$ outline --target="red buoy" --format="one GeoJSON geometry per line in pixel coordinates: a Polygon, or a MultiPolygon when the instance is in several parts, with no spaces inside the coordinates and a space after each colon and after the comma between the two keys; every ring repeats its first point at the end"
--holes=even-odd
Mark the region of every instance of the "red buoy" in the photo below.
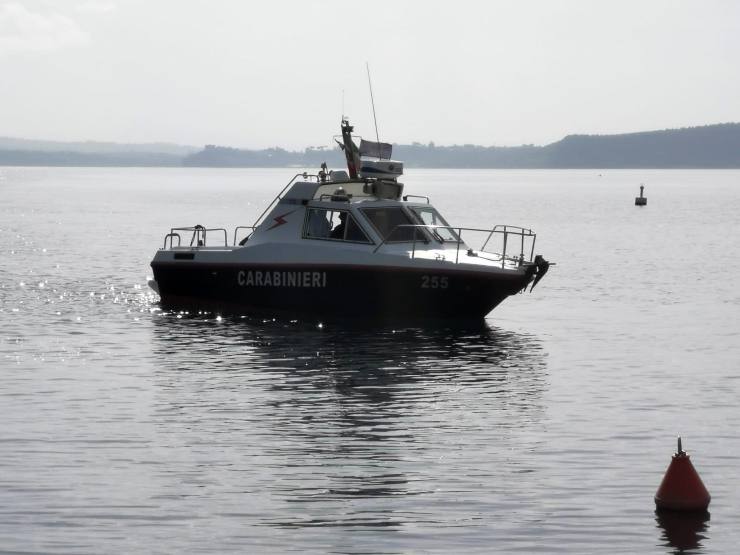
{"type": "Polygon", "coordinates": [[[710,495],[692,464],[689,455],[682,450],[681,441],[679,436],[677,452],[673,456],[669,466],[657,491],[655,497],[656,508],[678,511],[706,511],[711,499],[710,495]]]}

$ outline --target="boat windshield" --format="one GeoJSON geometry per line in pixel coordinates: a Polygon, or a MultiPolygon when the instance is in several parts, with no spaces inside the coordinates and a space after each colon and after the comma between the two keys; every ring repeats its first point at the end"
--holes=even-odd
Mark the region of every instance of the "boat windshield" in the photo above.
{"type": "Polygon", "coordinates": [[[415,223],[411,219],[400,207],[384,207],[382,208],[364,208],[360,210],[366,217],[377,231],[381,238],[388,243],[418,241],[424,241],[424,234],[419,229],[412,227],[415,223]]]}
{"type": "MultiPolygon", "coordinates": [[[[416,207],[409,207],[422,223],[426,225],[438,226],[449,226],[446,220],[440,215],[436,209],[430,206],[420,206],[416,207]]],[[[442,241],[449,242],[458,242],[459,238],[457,233],[452,230],[444,228],[429,230],[435,237],[442,241]]]]}

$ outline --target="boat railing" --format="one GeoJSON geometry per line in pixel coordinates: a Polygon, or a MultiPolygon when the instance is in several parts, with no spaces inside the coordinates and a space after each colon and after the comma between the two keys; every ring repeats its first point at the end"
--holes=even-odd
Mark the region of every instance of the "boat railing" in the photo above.
{"type": "MultiPolygon", "coordinates": [[[[207,232],[219,231],[224,233],[224,246],[228,246],[228,234],[225,228],[206,228],[200,225],[189,227],[171,228],[170,232],[165,236],[163,248],[167,250],[169,241],[169,249],[174,248],[174,238],[178,240],[178,248],[182,243],[181,235],[177,232],[192,232],[190,246],[206,246],[207,236],[207,232]]],[[[247,229],[252,231],[241,241],[245,242],[258,226],[261,221],[268,212],[282,197],[286,191],[298,178],[319,180],[319,176],[302,172],[295,175],[283,188],[280,192],[260,215],[252,226],[237,226],[234,231],[233,245],[237,246],[238,231],[247,229]]]]}
{"type": "Polygon", "coordinates": [[[256,226],[237,226],[234,231],[233,246],[237,246],[237,242],[238,232],[241,230],[251,230],[238,244],[243,245],[248,240],[252,233],[254,233],[256,226]]]}
{"type": "Polygon", "coordinates": [[[167,243],[169,238],[170,244],[170,249],[174,247],[173,242],[174,238],[178,238],[178,247],[181,246],[181,238],[180,234],[173,231],[171,231],[171,232],[165,235],[163,249],[167,249],[167,243]]]}
{"type": "MultiPolygon", "coordinates": [[[[373,252],[377,253],[385,244],[396,242],[409,242],[409,239],[393,240],[394,235],[398,236],[397,232],[403,228],[409,228],[425,230],[441,243],[455,243],[455,264],[459,263],[461,246],[465,249],[468,256],[475,256],[501,263],[502,269],[507,261],[520,265],[524,263],[533,261],[536,235],[531,229],[508,225],[497,225],[492,229],[484,229],[436,225],[414,224],[400,224],[393,228],[389,234],[376,247],[373,252]],[[476,252],[463,241],[463,232],[470,234],[475,233],[486,237],[481,246],[476,252]],[[437,230],[447,230],[454,239],[444,239],[437,230]],[[489,258],[485,255],[493,256],[496,258],[489,258]],[[499,250],[492,250],[498,246],[499,250]]],[[[411,258],[417,258],[417,242],[429,243],[417,232],[413,233],[411,258]]]]}
{"type": "Polygon", "coordinates": [[[286,191],[298,178],[303,178],[304,180],[315,179],[318,183],[319,179],[319,176],[315,174],[308,174],[306,171],[295,175],[283,188],[267,207],[260,215],[251,227],[254,229],[259,226],[260,223],[267,213],[271,210],[274,205],[282,199],[282,196],[286,191]]]}
{"type": "Polygon", "coordinates": [[[228,246],[227,230],[224,228],[207,228],[201,225],[195,225],[195,226],[171,228],[170,232],[165,236],[163,249],[167,249],[167,243],[169,239],[170,248],[174,248],[173,241],[176,237],[178,241],[178,247],[181,246],[181,236],[179,232],[191,232],[190,247],[196,246],[197,247],[207,246],[207,232],[223,232],[224,246],[228,246]]]}

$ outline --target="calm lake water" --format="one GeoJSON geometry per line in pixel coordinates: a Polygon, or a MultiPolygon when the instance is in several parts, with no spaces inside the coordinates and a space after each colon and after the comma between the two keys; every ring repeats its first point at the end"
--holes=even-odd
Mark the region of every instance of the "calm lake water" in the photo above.
{"type": "Polygon", "coordinates": [[[296,321],[163,313],[146,285],[150,261],[170,227],[197,224],[228,227],[251,224],[295,170],[0,168],[0,551],[72,553],[285,552],[377,553],[454,552],[672,553],[681,546],[712,554],[736,551],[740,535],[740,171],[495,171],[407,170],[406,193],[427,195],[454,226],[486,227],[501,223],[525,225],[538,233],[536,250],[557,263],[533,293],[509,298],[478,327],[347,327],[305,319],[296,321]],[[655,516],[653,498],[680,435],[713,498],[708,521],[670,523],[655,516]],[[633,206],[640,182],[646,184],[647,208],[633,206]]]}

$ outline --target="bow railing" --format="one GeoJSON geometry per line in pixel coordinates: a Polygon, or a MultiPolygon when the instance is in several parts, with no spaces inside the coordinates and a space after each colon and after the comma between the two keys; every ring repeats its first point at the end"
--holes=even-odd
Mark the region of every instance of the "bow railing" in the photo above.
{"type": "Polygon", "coordinates": [[[485,229],[450,226],[418,224],[400,224],[393,228],[389,234],[376,246],[373,252],[376,253],[387,244],[412,242],[411,258],[417,258],[417,242],[430,243],[426,235],[431,235],[432,239],[442,244],[455,244],[455,263],[460,263],[460,251],[464,249],[466,256],[474,256],[501,263],[502,269],[507,261],[520,265],[533,261],[536,235],[531,229],[508,225],[497,225],[492,229],[485,229]],[[465,231],[469,236],[474,233],[485,237],[480,248],[476,251],[468,246],[462,238],[465,231]],[[422,230],[422,234],[415,231],[408,237],[408,229],[417,230],[422,230]],[[446,230],[448,238],[442,236],[438,230],[446,230]],[[403,231],[407,232],[402,236],[403,231]]]}

